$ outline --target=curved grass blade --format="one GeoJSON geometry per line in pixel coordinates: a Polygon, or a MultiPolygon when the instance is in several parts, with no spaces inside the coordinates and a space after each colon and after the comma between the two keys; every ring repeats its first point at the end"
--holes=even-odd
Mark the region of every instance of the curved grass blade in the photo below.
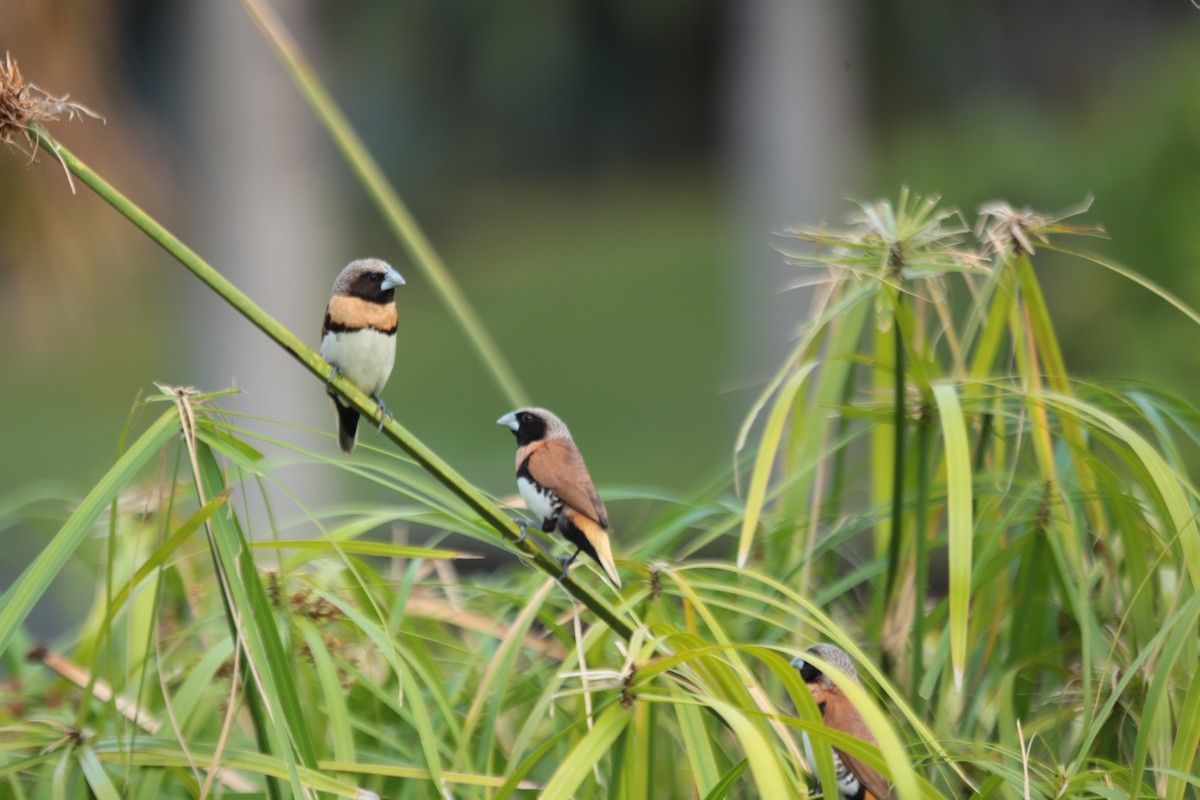
{"type": "MultiPolygon", "coordinates": [[[[717,762],[712,746],[711,735],[704,723],[704,718],[696,706],[688,703],[679,703],[674,707],[682,740],[684,744],[684,750],[692,769],[692,776],[696,791],[710,798],[725,781],[718,773],[717,762]]],[[[736,773],[733,779],[740,775],[744,769],[736,773]]]]}
{"type": "Polygon", "coordinates": [[[740,778],[749,768],[749,759],[743,758],[728,771],[705,797],[704,800],[724,800],[729,794],[740,778]]]}
{"type": "Polygon", "coordinates": [[[593,768],[609,751],[617,738],[633,719],[633,713],[619,705],[614,704],[599,717],[590,731],[582,738],[562,761],[540,796],[540,800],[568,800],[573,797],[577,789],[592,772],[593,768]]]}
{"type": "Polygon", "coordinates": [[[781,442],[785,424],[796,395],[806,378],[818,366],[815,361],[800,367],[784,384],[776,398],[764,429],[758,452],[755,461],[748,490],[737,554],[737,567],[744,567],[761,517],[768,483],[781,442]]]}
{"type": "Polygon", "coordinates": [[[500,712],[506,685],[512,677],[516,657],[523,647],[526,635],[554,586],[554,582],[546,580],[534,594],[511,625],[509,632],[489,663],[476,691],[476,696],[465,718],[459,737],[459,744],[455,759],[455,764],[468,764],[468,750],[473,744],[477,749],[476,757],[481,763],[485,762],[494,736],[495,722],[500,712]],[[490,706],[487,710],[488,723],[476,737],[475,732],[489,700],[490,706]]]}
{"type": "Polygon", "coordinates": [[[1170,757],[1171,772],[1168,776],[1165,796],[1165,800],[1182,800],[1189,781],[1184,776],[1197,775],[1193,769],[1200,747],[1200,670],[1194,670],[1182,707],[1179,712],[1174,744],[1170,757]]]}
{"type": "Polygon", "coordinates": [[[1049,402],[1074,410],[1081,416],[1092,419],[1128,445],[1150,475],[1169,515],[1172,532],[1177,535],[1185,566],[1194,588],[1200,589],[1200,528],[1197,523],[1196,514],[1188,500],[1185,478],[1177,473],[1166,460],[1145,438],[1129,425],[1101,409],[1071,397],[1047,392],[1044,397],[1049,402]]]}
{"type": "Polygon", "coordinates": [[[769,742],[759,725],[755,724],[743,710],[724,702],[708,699],[709,706],[724,720],[738,740],[741,748],[745,754],[757,789],[757,797],[787,797],[792,795],[792,787],[779,760],[779,753],[769,742]]]}
{"type": "Polygon", "coordinates": [[[257,541],[249,543],[252,549],[288,549],[305,551],[326,552],[408,559],[445,560],[482,558],[481,556],[460,551],[391,544],[386,542],[358,540],[307,539],[309,540],[279,540],[257,541]]]}
{"type": "Polygon", "coordinates": [[[131,578],[114,596],[111,605],[110,615],[115,618],[132,591],[156,569],[164,564],[187,539],[205,524],[211,516],[229,500],[233,490],[230,488],[210,500],[185,521],[140,565],[131,578]]]}
{"type": "Polygon", "coordinates": [[[155,421],[126,451],[88,494],[47,546],[0,598],[0,653],[4,652],[18,629],[51,582],[90,533],[101,513],[149,460],[179,430],[178,415],[171,410],[155,421]]]}
{"type": "Polygon", "coordinates": [[[972,514],[972,481],[969,446],[965,424],[955,385],[939,382],[932,387],[941,422],[946,455],[947,512],[949,558],[949,630],[953,676],[956,689],[962,691],[967,654],[968,616],[970,601],[973,535],[972,514]]]}

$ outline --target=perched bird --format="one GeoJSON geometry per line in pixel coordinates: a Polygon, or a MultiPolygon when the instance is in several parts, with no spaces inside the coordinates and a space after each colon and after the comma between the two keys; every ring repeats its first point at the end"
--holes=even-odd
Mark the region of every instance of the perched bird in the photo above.
{"type": "MultiPolygon", "coordinates": [[[[877,744],[861,715],[837,686],[814,665],[797,655],[790,664],[799,671],[820,711],[826,726],[850,735],[873,745],[877,744]]],[[[833,758],[836,771],[840,798],[859,800],[890,800],[890,793],[887,780],[879,773],[853,757],[834,747],[833,758]]],[[[842,671],[858,683],[858,678],[852,661],[844,651],[831,644],[820,643],[810,646],[807,650],[842,671]]],[[[803,744],[810,764],[814,763],[813,751],[808,736],[803,734],[803,744]]]]}
{"type": "MultiPolygon", "coordinates": [[[[345,267],[334,282],[333,293],[324,315],[320,355],[333,366],[334,370],[376,401],[380,417],[380,429],[388,411],[380,395],[394,367],[397,310],[394,300],[394,289],[406,282],[397,271],[381,260],[369,258],[353,261],[345,267]]],[[[359,413],[347,405],[331,390],[338,419],[339,447],[348,454],[354,449],[359,413]]]]}
{"type": "MultiPolygon", "coordinates": [[[[528,508],[539,519],[541,530],[548,533],[557,530],[577,548],[573,555],[560,559],[564,564],[563,577],[580,551],[585,552],[599,564],[615,586],[622,586],[612,554],[608,532],[609,524],[607,514],[580,453],[566,426],[556,415],[542,408],[523,408],[502,416],[496,423],[511,428],[517,440],[516,469],[518,489],[528,508]]],[[[523,539],[526,525],[521,523],[523,539]]]]}

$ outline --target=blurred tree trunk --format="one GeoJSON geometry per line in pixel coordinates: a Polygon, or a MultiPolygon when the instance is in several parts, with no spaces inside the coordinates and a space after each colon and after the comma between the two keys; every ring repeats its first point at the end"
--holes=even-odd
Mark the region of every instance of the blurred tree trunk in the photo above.
{"type": "Polygon", "coordinates": [[[785,265],[771,245],[787,245],[776,233],[788,226],[841,217],[847,209],[844,200],[854,183],[856,165],[863,154],[860,114],[860,83],[867,70],[860,56],[853,16],[858,4],[832,0],[740,0],[727,6],[729,63],[725,105],[728,169],[735,200],[731,295],[736,298],[731,378],[735,385],[758,384],[781,363],[795,329],[809,309],[810,289],[779,294],[781,287],[805,275],[785,265]]]}
{"type": "MultiPolygon", "coordinates": [[[[181,183],[191,189],[191,238],[200,253],[306,342],[317,347],[322,316],[334,277],[352,255],[343,247],[339,198],[330,177],[333,149],[267,44],[237,2],[195,2],[177,16],[187,57],[179,95],[188,135],[189,160],[181,183]]],[[[209,391],[235,385],[245,393],[231,401],[238,411],[333,431],[333,413],[319,383],[227,306],[193,286],[186,305],[196,386],[209,391]]],[[[310,59],[317,55],[312,49],[316,2],[289,2],[280,12],[310,59]]],[[[329,498],[327,473],[322,481],[316,470],[288,470],[284,475],[288,488],[311,506],[329,498]]],[[[302,443],[304,438],[275,426],[247,421],[245,426],[302,443]]],[[[337,447],[326,440],[303,443],[333,453],[337,447]]],[[[290,501],[285,501],[283,517],[293,517],[290,501]]]]}

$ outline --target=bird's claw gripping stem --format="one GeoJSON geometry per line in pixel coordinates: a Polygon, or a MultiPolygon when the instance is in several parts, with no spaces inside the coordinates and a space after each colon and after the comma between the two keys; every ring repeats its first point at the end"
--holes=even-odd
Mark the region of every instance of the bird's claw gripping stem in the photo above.
{"type": "Polygon", "coordinates": [[[380,434],[387,418],[394,418],[394,416],[386,406],[380,395],[371,395],[377,404],[377,411],[379,415],[379,419],[376,433],[376,437],[380,434]]]}
{"type": "Polygon", "coordinates": [[[573,562],[577,557],[581,551],[578,549],[570,556],[566,556],[556,557],[556,560],[563,564],[563,568],[562,572],[558,578],[560,582],[566,577],[573,562]]]}

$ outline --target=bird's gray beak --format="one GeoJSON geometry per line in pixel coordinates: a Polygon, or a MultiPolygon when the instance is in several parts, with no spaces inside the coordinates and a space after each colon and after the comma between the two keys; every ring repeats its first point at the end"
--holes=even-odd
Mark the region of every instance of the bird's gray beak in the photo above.
{"type": "Polygon", "coordinates": [[[806,665],[806,662],[800,656],[796,656],[790,661],[790,665],[798,671],[802,671],[806,665]]]}
{"type": "Polygon", "coordinates": [[[511,412],[501,417],[497,420],[497,424],[504,426],[515,432],[519,430],[519,424],[516,418],[516,412],[511,412]]]}
{"type": "Polygon", "coordinates": [[[392,289],[405,284],[404,278],[392,267],[388,267],[380,287],[384,290],[392,289]]]}

